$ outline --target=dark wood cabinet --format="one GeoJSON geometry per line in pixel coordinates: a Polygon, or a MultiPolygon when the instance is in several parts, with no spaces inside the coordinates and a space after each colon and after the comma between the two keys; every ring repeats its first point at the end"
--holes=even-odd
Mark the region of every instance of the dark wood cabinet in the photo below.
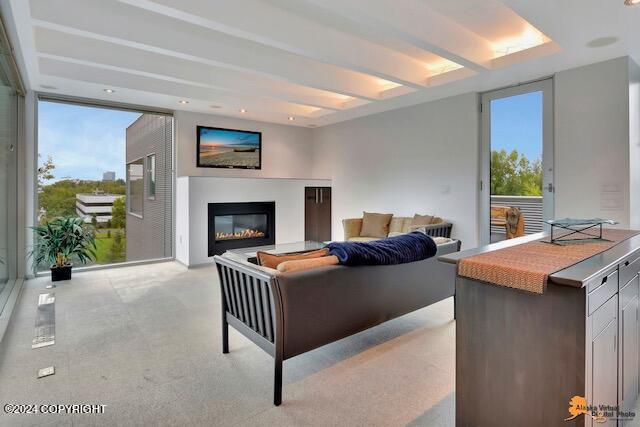
{"type": "Polygon", "coordinates": [[[331,240],[331,187],[305,187],[305,240],[324,241],[331,240]]]}

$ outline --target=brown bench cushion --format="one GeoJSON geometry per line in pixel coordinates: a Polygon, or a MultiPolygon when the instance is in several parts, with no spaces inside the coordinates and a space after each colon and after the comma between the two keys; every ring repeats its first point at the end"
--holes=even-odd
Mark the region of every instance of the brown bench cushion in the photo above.
{"type": "Polygon", "coordinates": [[[281,254],[274,254],[266,252],[258,251],[257,256],[260,266],[262,266],[277,269],[278,265],[287,261],[300,260],[323,257],[328,255],[328,249],[321,249],[317,250],[299,253],[281,254]]]}

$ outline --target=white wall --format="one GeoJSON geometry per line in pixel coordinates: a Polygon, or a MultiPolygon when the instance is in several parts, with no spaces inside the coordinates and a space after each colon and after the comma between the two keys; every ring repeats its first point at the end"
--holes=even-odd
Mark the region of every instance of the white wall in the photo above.
{"type": "Polygon", "coordinates": [[[476,94],[466,94],[314,129],[314,144],[315,176],[328,176],[332,178],[333,239],[343,239],[342,218],[360,217],[363,211],[393,213],[400,216],[412,216],[416,213],[442,216],[454,224],[453,235],[462,240],[464,247],[475,247],[478,237],[477,216],[479,149],[479,127],[478,98],[476,94]]]}
{"type": "Polygon", "coordinates": [[[555,212],[556,218],[569,217],[599,217],[617,219],[621,227],[630,227],[630,173],[629,106],[629,57],[624,57],[560,72],[555,75],[555,212]]]}
{"type": "Polygon", "coordinates": [[[207,256],[207,215],[208,203],[223,202],[251,202],[276,201],[276,243],[286,243],[304,240],[304,186],[331,186],[331,182],[327,180],[279,179],[227,178],[195,177],[182,177],[177,179],[178,194],[176,218],[177,227],[176,236],[176,259],[189,266],[207,263],[212,259],[207,256]]]}
{"type": "Polygon", "coordinates": [[[273,178],[310,178],[313,167],[312,129],[300,127],[282,125],[204,114],[180,111],[175,111],[176,138],[177,176],[207,176],[230,177],[273,178]],[[196,129],[197,125],[262,132],[262,170],[196,168],[196,129]]]}

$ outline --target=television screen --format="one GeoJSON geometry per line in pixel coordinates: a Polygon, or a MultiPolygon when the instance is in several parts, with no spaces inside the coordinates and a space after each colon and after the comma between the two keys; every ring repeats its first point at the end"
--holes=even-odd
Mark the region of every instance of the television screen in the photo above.
{"type": "Polygon", "coordinates": [[[197,167],[226,168],[261,169],[261,132],[256,132],[198,126],[197,131],[197,167]]]}

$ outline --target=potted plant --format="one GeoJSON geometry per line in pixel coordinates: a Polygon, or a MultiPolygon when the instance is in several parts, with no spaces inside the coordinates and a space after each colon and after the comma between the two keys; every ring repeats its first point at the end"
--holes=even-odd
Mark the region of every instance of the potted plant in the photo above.
{"type": "Polygon", "coordinates": [[[93,230],[88,227],[81,218],[71,217],[69,218],[58,218],[39,226],[32,227],[36,235],[36,241],[32,250],[29,254],[34,259],[34,269],[43,264],[50,265],[52,282],[71,279],[72,260],[76,259],[83,264],[95,258],[96,245],[93,230]]]}

